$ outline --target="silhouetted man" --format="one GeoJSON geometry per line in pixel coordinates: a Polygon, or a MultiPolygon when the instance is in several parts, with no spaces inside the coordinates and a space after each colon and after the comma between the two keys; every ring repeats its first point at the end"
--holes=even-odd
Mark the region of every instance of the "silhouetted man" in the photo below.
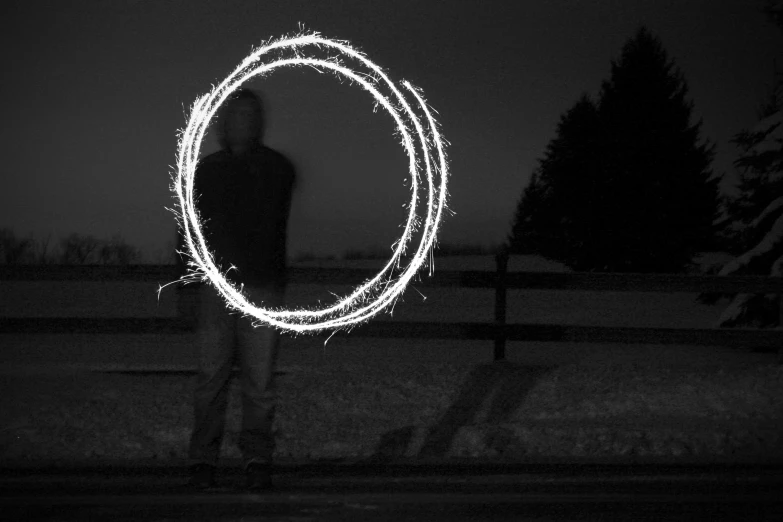
{"type": "MultiPolygon", "coordinates": [[[[229,270],[226,277],[236,285],[242,282],[250,303],[267,308],[282,306],[286,281],[286,234],[295,177],[294,167],[286,157],[262,144],[264,125],[264,107],[260,98],[250,90],[237,90],[225,103],[217,124],[221,150],[204,158],[198,165],[195,180],[198,208],[208,248],[223,271],[233,265],[238,270],[229,270]]],[[[247,488],[261,489],[271,487],[270,468],[275,445],[272,430],[276,399],[274,390],[273,373],[279,346],[279,333],[268,327],[252,328],[251,320],[227,309],[223,299],[211,285],[199,287],[198,304],[199,371],[194,394],[195,421],[189,447],[191,466],[191,486],[210,487],[213,482],[224,432],[230,376],[235,360],[240,369],[243,417],[238,444],[243,458],[247,488]]]]}

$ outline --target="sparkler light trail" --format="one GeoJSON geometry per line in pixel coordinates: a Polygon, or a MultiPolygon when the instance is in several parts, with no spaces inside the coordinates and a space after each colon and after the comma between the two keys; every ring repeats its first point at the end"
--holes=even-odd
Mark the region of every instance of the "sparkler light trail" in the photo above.
{"type": "Polygon", "coordinates": [[[199,280],[210,282],[233,308],[258,319],[254,326],[263,324],[294,333],[312,333],[327,329],[341,329],[357,325],[392,305],[432,252],[446,203],[448,170],[444,139],[422,93],[405,80],[402,86],[422,115],[417,115],[401,91],[387,76],[383,70],[346,42],[327,39],[316,33],[303,33],[269,41],[251,52],[231,74],[209,93],[198,98],[193,105],[187,126],[180,134],[177,163],[172,190],[177,196],[177,210],[173,210],[183,233],[189,252],[189,273],[179,280],[185,283],[199,280]],[[241,290],[229,283],[217,267],[205,241],[194,201],[194,180],[202,141],[210,122],[220,106],[234,91],[251,78],[265,75],[279,67],[309,66],[321,72],[329,72],[363,88],[373,96],[377,106],[383,107],[395,121],[402,145],[408,154],[411,191],[406,225],[401,238],[395,243],[391,259],[377,275],[334,304],[318,309],[267,309],[255,306],[247,301],[241,290]],[[416,214],[422,166],[427,180],[427,203],[423,221],[416,214]],[[400,265],[405,250],[420,222],[424,225],[418,247],[404,268],[400,265]],[[326,55],[308,55],[307,49],[326,55]],[[343,62],[350,63],[361,70],[354,70],[343,62]]]}

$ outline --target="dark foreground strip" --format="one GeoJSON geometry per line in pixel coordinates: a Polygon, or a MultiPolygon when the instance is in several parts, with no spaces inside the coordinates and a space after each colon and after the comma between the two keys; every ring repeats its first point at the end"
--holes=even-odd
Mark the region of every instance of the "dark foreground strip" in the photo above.
{"type": "Polygon", "coordinates": [[[75,521],[161,521],[318,520],[406,521],[527,520],[780,520],[783,512],[783,469],[766,466],[690,466],[595,466],[591,467],[527,466],[509,474],[510,466],[413,466],[369,464],[357,465],[278,466],[274,475],[275,490],[253,494],[243,490],[241,467],[219,468],[217,488],[199,492],[186,487],[186,467],[82,468],[0,470],[0,511],[2,520],[75,521]]]}
{"type": "Polygon", "coordinates": [[[677,484],[671,484],[669,493],[612,493],[611,489],[589,493],[573,493],[567,486],[548,493],[525,492],[511,493],[427,493],[386,491],[371,493],[305,493],[273,492],[256,494],[219,491],[210,493],[138,495],[104,495],[61,497],[32,497],[0,502],[5,520],[73,522],[83,520],[112,522],[138,520],[163,522],[173,520],[237,522],[251,520],[319,520],[406,521],[449,522],[485,520],[497,521],[582,520],[741,520],[745,521],[774,520],[779,522],[783,507],[778,490],[773,493],[709,494],[682,494],[677,484]]]}
{"type": "MultiPolygon", "coordinates": [[[[553,457],[510,462],[485,458],[371,458],[360,458],[306,460],[284,459],[275,460],[275,473],[320,476],[397,476],[506,475],[510,476],[547,474],[568,477],[626,476],[631,477],[655,476],[734,476],[739,477],[762,476],[783,478],[783,460],[766,458],[721,461],[682,457],[673,462],[670,457],[637,459],[604,457],[597,459],[570,457],[553,457]]],[[[9,478],[37,475],[45,476],[64,475],[103,475],[107,476],[154,475],[178,476],[188,473],[185,460],[168,461],[135,459],[131,460],[108,460],[97,462],[6,460],[0,468],[0,482],[9,478]]],[[[240,472],[241,459],[220,459],[220,470],[230,474],[240,472]]]]}
{"type": "Polygon", "coordinates": [[[720,494],[712,493],[689,494],[676,492],[676,485],[672,485],[670,493],[612,493],[606,492],[574,493],[564,487],[560,492],[541,493],[529,492],[472,493],[458,492],[452,493],[406,492],[342,493],[333,492],[323,493],[283,493],[267,492],[255,493],[240,491],[231,492],[223,488],[214,492],[195,492],[191,494],[135,494],[113,495],[57,496],[37,496],[3,498],[1,504],[7,506],[124,506],[249,504],[321,504],[325,503],[406,504],[557,504],[663,503],[754,504],[764,503],[783,506],[779,491],[773,491],[733,494],[724,492],[720,494]]]}
{"type": "MultiPolygon", "coordinates": [[[[339,497],[343,495],[356,496],[364,501],[382,502],[388,496],[410,495],[422,502],[442,502],[442,496],[462,495],[453,502],[477,502],[482,495],[514,502],[548,502],[551,496],[566,496],[576,502],[628,502],[635,498],[650,502],[664,502],[674,499],[690,502],[735,502],[777,500],[783,490],[783,468],[767,466],[597,466],[537,466],[518,467],[496,465],[472,466],[437,465],[423,466],[384,465],[376,463],[360,465],[275,466],[273,473],[275,489],[267,494],[279,500],[294,495],[301,499],[317,500],[326,495],[339,497]]],[[[143,497],[146,502],[191,502],[196,498],[218,502],[221,495],[242,494],[243,472],[238,466],[218,468],[216,487],[205,493],[189,489],[186,484],[188,476],[187,466],[174,467],[6,469],[0,471],[0,502],[18,504],[47,502],[51,504],[134,503],[143,497]]]]}

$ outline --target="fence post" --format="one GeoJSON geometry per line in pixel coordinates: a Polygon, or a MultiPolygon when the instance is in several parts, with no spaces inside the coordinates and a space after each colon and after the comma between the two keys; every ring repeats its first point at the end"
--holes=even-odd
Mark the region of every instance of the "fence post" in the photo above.
{"type": "Polygon", "coordinates": [[[505,341],[506,341],[504,328],[506,323],[506,278],[509,255],[507,249],[503,248],[496,255],[495,303],[495,324],[497,329],[494,344],[494,361],[500,361],[505,360],[505,341]]]}

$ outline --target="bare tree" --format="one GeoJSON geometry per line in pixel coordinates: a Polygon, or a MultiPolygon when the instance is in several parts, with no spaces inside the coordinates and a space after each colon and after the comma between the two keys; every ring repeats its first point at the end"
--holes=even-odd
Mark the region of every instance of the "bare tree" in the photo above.
{"type": "Polygon", "coordinates": [[[34,260],[36,264],[46,265],[55,263],[58,259],[57,255],[54,251],[50,251],[51,239],[51,233],[46,236],[46,239],[42,239],[35,244],[34,260]]]}
{"type": "Polygon", "coordinates": [[[73,233],[61,241],[62,251],[60,257],[60,262],[65,265],[78,264],[87,264],[93,257],[101,243],[101,241],[90,235],[82,235],[77,233],[73,233]]]}
{"type": "Polygon", "coordinates": [[[110,240],[102,242],[97,252],[98,262],[105,265],[127,265],[135,263],[139,261],[141,257],[141,253],[139,249],[127,243],[119,234],[115,234],[110,240]]]}
{"type": "Polygon", "coordinates": [[[21,264],[29,261],[33,253],[33,242],[31,238],[20,238],[8,227],[0,229],[0,263],[7,264],[21,264]]]}

